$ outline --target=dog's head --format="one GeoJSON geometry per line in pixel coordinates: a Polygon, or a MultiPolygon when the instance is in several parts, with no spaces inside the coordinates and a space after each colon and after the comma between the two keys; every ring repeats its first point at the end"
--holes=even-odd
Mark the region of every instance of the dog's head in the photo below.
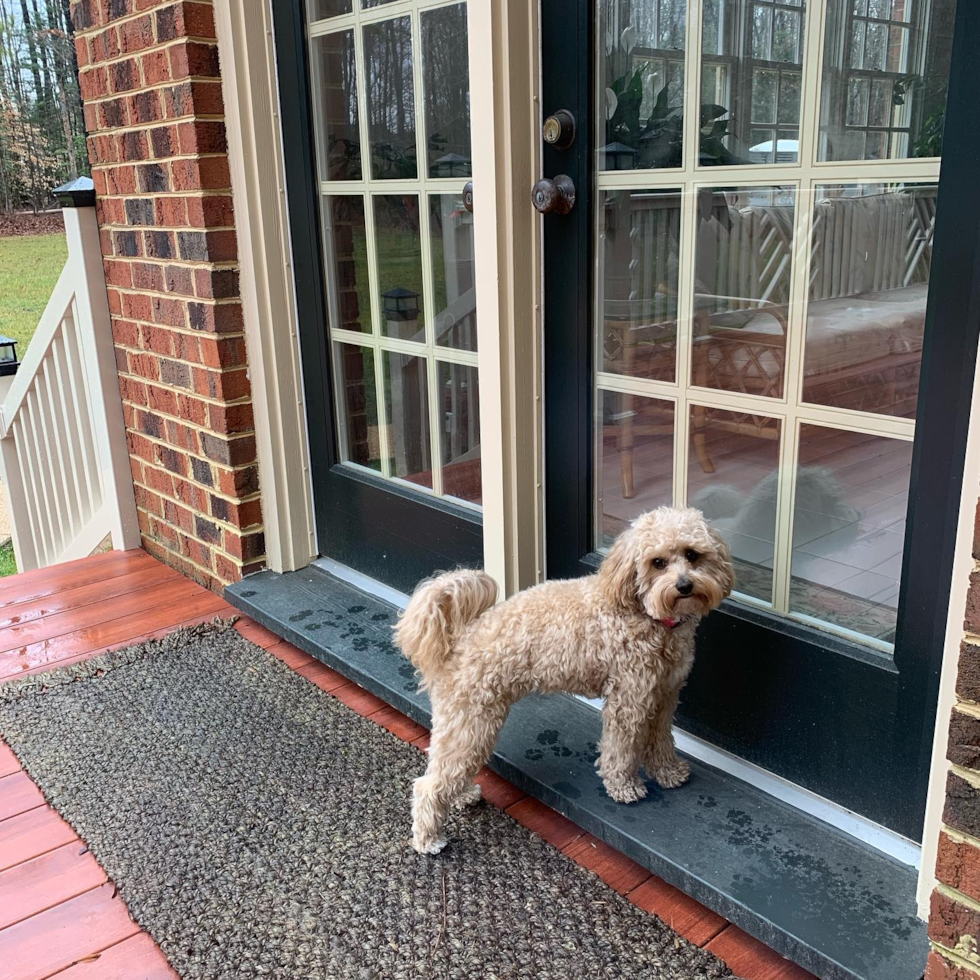
{"type": "Polygon", "coordinates": [[[662,507],[640,516],[616,539],[598,574],[601,588],[610,604],[633,611],[640,611],[657,620],[675,620],[704,615],[717,607],[732,590],[734,578],[728,547],[718,532],[709,525],[699,510],[662,507]]]}

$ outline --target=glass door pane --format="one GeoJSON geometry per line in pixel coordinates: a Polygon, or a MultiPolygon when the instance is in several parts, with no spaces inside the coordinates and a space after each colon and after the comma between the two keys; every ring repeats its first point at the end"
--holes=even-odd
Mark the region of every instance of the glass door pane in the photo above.
{"type": "Polygon", "coordinates": [[[402,0],[391,10],[379,0],[320,0],[311,6],[310,49],[313,72],[314,118],[322,208],[321,228],[332,357],[342,463],[369,470],[422,492],[479,508],[481,498],[479,386],[472,214],[464,207],[463,189],[471,173],[466,3],[402,0]]]}

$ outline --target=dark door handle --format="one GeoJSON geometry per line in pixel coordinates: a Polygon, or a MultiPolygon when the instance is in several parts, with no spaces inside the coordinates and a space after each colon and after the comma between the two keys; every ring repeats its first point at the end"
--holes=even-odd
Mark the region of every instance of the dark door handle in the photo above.
{"type": "Polygon", "coordinates": [[[560,215],[568,214],[573,208],[576,198],[576,191],[574,183],[568,175],[560,174],[553,179],[543,178],[534,184],[531,193],[531,198],[534,208],[540,213],[545,214],[553,212],[560,215]]]}
{"type": "Polygon", "coordinates": [[[471,213],[473,212],[473,181],[469,181],[463,186],[462,197],[462,203],[466,210],[471,213]]]}

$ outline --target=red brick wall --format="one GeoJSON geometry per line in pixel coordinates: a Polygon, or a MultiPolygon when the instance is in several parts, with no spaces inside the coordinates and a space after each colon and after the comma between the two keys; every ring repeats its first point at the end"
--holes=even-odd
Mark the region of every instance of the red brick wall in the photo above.
{"type": "MultiPolygon", "coordinates": [[[[929,932],[931,947],[926,980],[976,980],[980,975],[980,953],[977,948],[980,935],[980,571],[973,572],[967,597],[964,624],[965,638],[961,645],[955,690],[955,701],[950,720],[947,754],[949,766],[936,869],[938,885],[932,896],[929,932]]],[[[973,559],[980,559],[980,508],[979,504],[973,547],[973,559]]]]}
{"type": "Polygon", "coordinates": [[[261,565],[264,551],[252,411],[238,279],[237,252],[217,48],[210,0],[73,0],[72,9],[83,99],[117,359],[143,543],[148,551],[211,588],[217,589],[261,565]]]}

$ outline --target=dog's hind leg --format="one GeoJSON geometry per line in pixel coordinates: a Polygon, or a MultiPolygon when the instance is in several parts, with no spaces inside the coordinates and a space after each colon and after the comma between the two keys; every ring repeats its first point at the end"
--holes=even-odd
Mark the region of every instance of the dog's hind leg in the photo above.
{"type": "Polygon", "coordinates": [[[453,703],[451,709],[433,702],[433,725],[428,767],[425,775],[415,781],[413,789],[413,847],[421,853],[436,854],[446,846],[444,830],[450,807],[476,801],[472,788],[474,778],[489,757],[507,713],[507,706],[499,704],[483,705],[453,703]]]}

